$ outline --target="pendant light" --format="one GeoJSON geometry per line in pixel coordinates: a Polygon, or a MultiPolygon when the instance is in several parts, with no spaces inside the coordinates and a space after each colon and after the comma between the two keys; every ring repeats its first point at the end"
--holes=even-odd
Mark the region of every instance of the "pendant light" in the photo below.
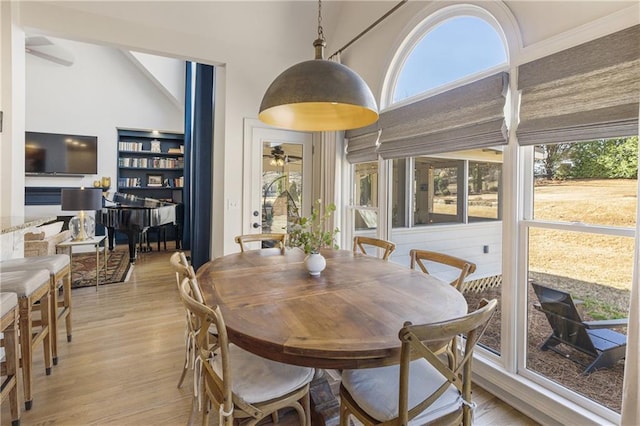
{"type": "Polygon", "coordinates": [[[271,83],[262,100],[259,112],[259,119],[265,123],[282,128],[303,131],[336,131],[364,127],[377,121],[378,113],[376,101],[370,89],[361,77],[351,69],[339,63],[324,59],[324,50],[326,43],[321,23],[321,0],[318,1],[318,37],[313,44],[315,48],[315,59],[296,64],[283,72],[271,83]]]}

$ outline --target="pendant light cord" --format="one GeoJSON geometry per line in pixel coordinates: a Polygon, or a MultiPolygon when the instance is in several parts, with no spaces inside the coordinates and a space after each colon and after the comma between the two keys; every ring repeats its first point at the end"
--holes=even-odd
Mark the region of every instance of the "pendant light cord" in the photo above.
{"type": "Polygon", "coordinates": [[[323,40],[321,41],[326,41],[323,31],[322,25],[321,6],[322,8],[321,1],[322,0],[318,0],[318,39],[323,40]]]}
{"type": "MultiPolygon", "coordinates": [[[[392,14],[402,6],[407,3],[408,0],[401,0],[401,1],[381,17],[360,33],[350,41],[341,48],[332,54],[329,58],[330,59],[340,54],[349,47],[355,42],[375,27],[385,19],[392,14]]],[[[321,31],[321,27],[319,25],[319,35],[321,31]]],[[[320,22],[320,15],[319,17],[319,24],[320,22]]]]}

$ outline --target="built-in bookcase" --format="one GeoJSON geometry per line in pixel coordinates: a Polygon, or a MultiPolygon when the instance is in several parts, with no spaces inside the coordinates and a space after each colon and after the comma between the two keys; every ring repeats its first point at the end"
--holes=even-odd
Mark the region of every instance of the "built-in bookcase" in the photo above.
{"type": "Polygon", "coordinates": [[[183,133],[163,132],[155,132],[143,130],[125,129],[118,129],[118,165],[117,192],[170,201],[182,200],[181,193],[184,183],[184,137],[183,133]]]}

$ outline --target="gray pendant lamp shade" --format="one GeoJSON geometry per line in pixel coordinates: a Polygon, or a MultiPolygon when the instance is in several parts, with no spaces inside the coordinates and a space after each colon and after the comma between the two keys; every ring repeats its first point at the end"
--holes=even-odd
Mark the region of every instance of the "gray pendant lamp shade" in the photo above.
{"type": "Polygon", "coordinates": [[[318,38],[314,41],[315,59],[296,64],[283,72],[271,83],[264,96],[260,106],[259,119],[268,124],[278,127],[301,131],[336,131],[364,127],[377,121],[378,113],[376,101],[370,89],[361,77],[351,69],[339,63],[323,59],[323,50],[326,45],[320,24],[320,7],[319,10],[318,38]]]}

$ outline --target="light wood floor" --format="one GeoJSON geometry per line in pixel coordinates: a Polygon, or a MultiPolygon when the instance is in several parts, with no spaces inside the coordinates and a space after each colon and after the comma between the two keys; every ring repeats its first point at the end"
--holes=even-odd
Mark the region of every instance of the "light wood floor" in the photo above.
{"type": "MultiPolygon", "coordinates": [[[[182,425],[187,423],[191,405],[192,377],[189,373],[181,390],[176,387],[184,360],[184,314],[179,299],[174,276],[167,261],[172,251],[141,253],[128,282],[101,286],[97,292],[94,287],[76,289],[72,291],[73,311],[73,339],[71,343],[62,340],[58,346],[59,364],[53,367],[51,376],[45,375],[41,349],[34,356],[35,369],[33,408],[29,411],[24,411],[21,383],[19,389],[23,425],[182,425]]],[[[473,393],[478,404],[474,425],[532,425],[536,423],[478,387],[473,393]]],[[[10,424],[8,400],[2,404],[1,424],[10,424]]],[[[279,423],[286,426],[298,424],[294,415],[282,415],[279,423]]],[[[64,323],[59,327],[64,337],[64,323]]]]}

